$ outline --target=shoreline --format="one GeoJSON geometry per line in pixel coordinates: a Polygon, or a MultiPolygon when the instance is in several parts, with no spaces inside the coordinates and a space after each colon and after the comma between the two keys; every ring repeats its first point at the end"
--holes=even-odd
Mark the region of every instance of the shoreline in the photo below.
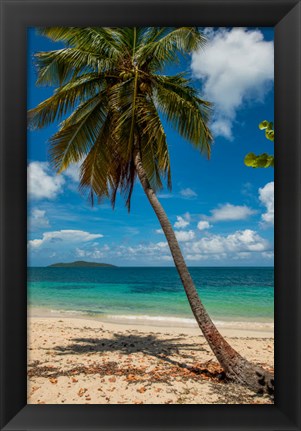
{"type": "MultiPolygon", "coordinates": [[[[151,330],[152,328],[173,330],[177,331],[180,330],[197,335],[201,333],[199,328],[193,317],[190,318],[173,316],[123,315],[111,315],[103,316],[92,315],[75,311],[59,310],[53,310],[44,308],[28,307],[28,318],[47,318],[54,319],[58,318],[69,319],[75,319],[91,321],[112,325],[119,329],[126,327],[135,327],[136,329],[151,330]]],[[[221,333],[230,336],[244,336],[270,338],[274,337],[274,322],[242,321],[226,321],[214,320],[214,323],[221,333]]]]}

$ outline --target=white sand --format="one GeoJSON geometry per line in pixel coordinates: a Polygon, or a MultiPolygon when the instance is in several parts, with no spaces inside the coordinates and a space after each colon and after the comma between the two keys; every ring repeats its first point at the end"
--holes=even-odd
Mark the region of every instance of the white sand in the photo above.
{"type": "MultiPolygon", "coordinates": [[[[187,404],[237,404],[272,403],[268,397],[260,397],[243,387],[221,381],[218,376],[221,370],[205,339],[198,328],[157,327],[148,325],[118,324],[80,318],[52,317],[32,317],[28,318],[28,404],[187,404]]],[[[235,349],[248,359],[269,369],[273,369],[274,347],[273,331],[267,330],[261,331],[257,328],[253,329],[220,328],[221,332],[235,349]]]]}

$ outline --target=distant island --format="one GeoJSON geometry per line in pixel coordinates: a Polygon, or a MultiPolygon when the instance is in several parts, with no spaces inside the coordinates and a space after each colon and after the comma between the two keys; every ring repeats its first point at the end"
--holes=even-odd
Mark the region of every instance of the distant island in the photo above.
{"type": "Polygon", "coordinates": [[[74,261],[76,262],[64,263],[57,263],[49,265],[47,266],[50,267],[74,267],[117,267],[114,265],[103,263],[92,262],[80,261],[74,261]]]}

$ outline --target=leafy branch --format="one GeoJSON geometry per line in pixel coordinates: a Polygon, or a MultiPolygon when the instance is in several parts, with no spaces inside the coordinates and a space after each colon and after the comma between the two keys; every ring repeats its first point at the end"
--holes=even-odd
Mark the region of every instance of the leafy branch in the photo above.
{"type": "MultiPolygon", "coordinates": [[[[274,156],[269,154],[265,153],[259,155],[255,155],[255,154],[251,152],[246,155],[244,159],[244,162],[246,166],[256,168],[261,168],[274,167],[274,156]]],[[[266,119],[259,124],[259,129],[261,130],[265,130],[265,137],[269,140],[274,142],[274,126],[272,122],[268,122],[266,119]]]]}

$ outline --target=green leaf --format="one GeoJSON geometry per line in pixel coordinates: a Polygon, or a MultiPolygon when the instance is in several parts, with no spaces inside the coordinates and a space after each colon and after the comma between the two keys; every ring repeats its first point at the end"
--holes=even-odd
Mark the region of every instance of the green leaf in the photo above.
{"type": "Polygon", "coordinates": [[[268,127],[269,123],[267,120],[262,121],[259,125],[259,129],[262,130],[266,129],[268,127]]]}
{"type": "Polygon", "coordinates": [[[266,167],[274,167],[274,157],[275,156],[272,155],[268,156],[267,160],[267,164],[266,167]]]}
{"type": "Polygon", "coordinates": [[[266,168],[271,166],[272,168],[274,165],[274,156],[264,153],[258,156],[253,153],[250,153],[245,156],[244,162],[246,166],[256,168],[266,168]]]}
{"type": "Polygon", "coordinates": [[[245,165],[249,167],[255,167],[254,164],[254,163],[256,160],[256,156],[253,152],[249,153],[245,156],[244,161],[245,165]]]}
{"type": "Polygon", "coordinates": [[[268,154],[266,153],[265,153],[256,157],[255,161],[254,162],[254,167],[264,168],[267,167],[268,154]]]}
{"type": "Polygon", "coordinates": [[[265,134],[266,138],[269,140],[274,141],[274,130],[272,130],[266,129],[265,134]]]}

